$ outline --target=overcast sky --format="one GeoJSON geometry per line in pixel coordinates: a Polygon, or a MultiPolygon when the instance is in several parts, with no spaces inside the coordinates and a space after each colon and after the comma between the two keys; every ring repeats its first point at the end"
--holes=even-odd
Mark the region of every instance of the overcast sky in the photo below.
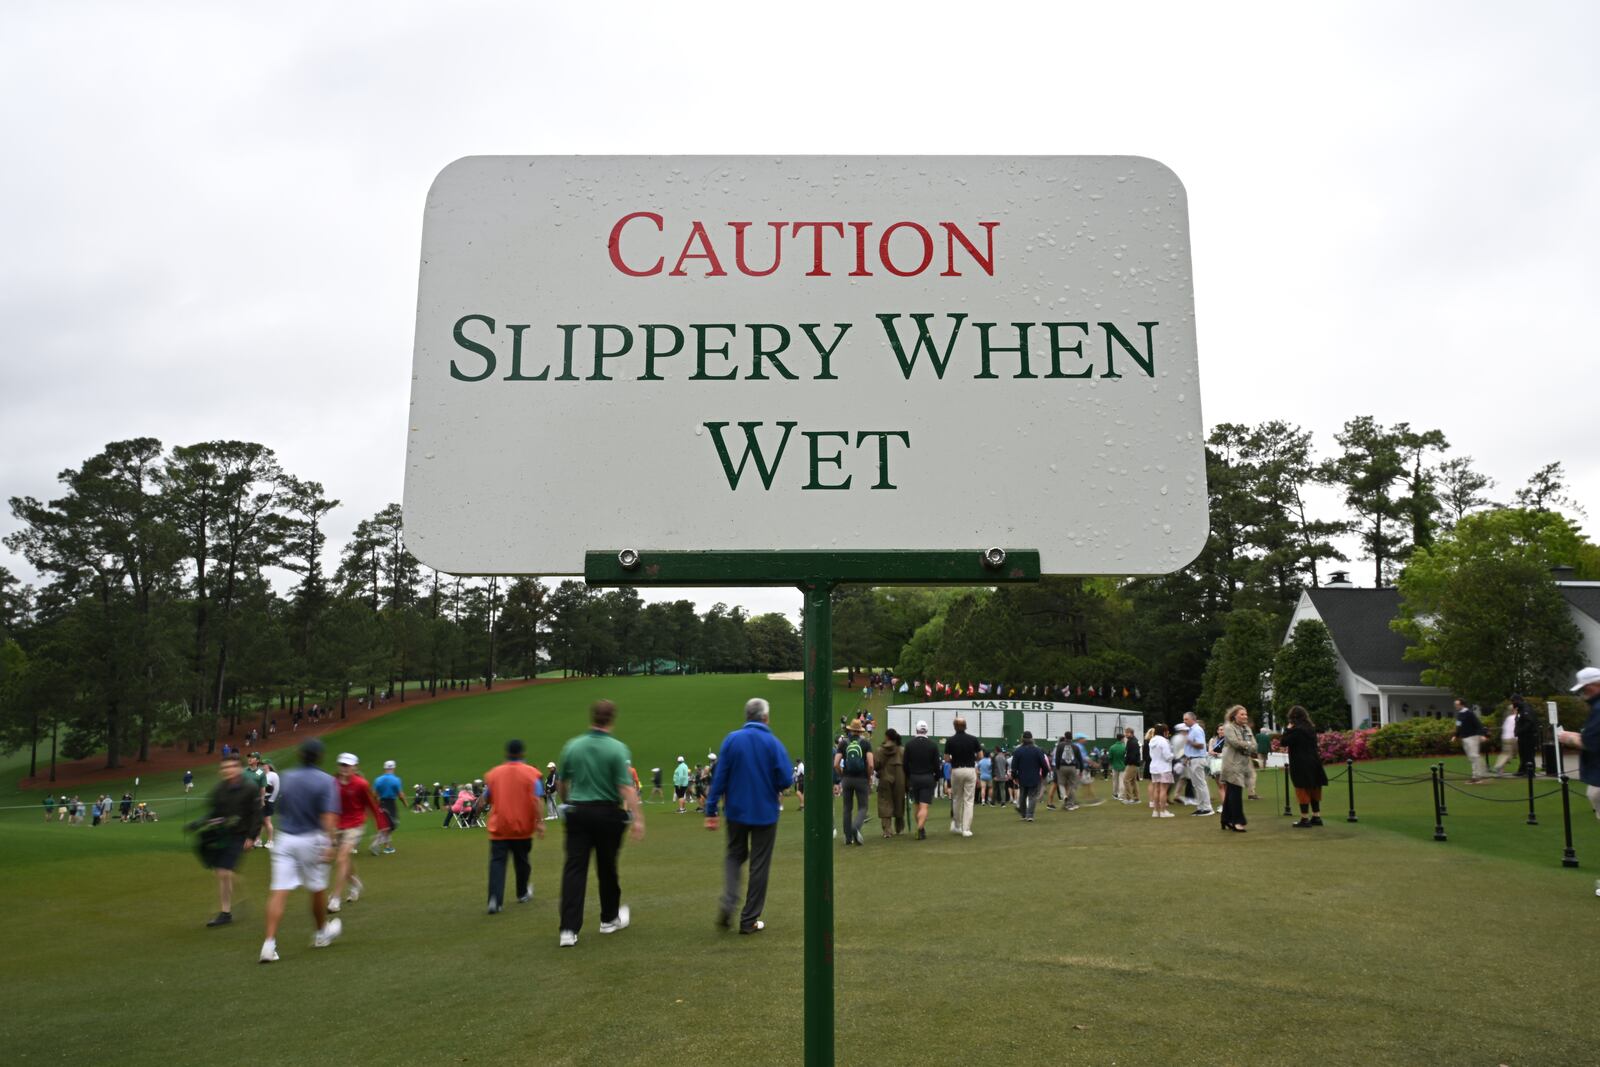
{"type": "MultiPolygon", "coordinates": [[[[873,4],[857,3],[562,5],[508,4],[6,4],[0,33],[0,496],[55,494],[55,475],[115,439],[150,434],[170,445],[224,437],[260,440],[345,503],[331,521],[336,545],[359,519],[401,496],[423,197],[436,172],[460,155],[576,153],[903,153],[1134,154],[1161,159],[1185,181],[1189,200],[1205,422],[1285,418],[1313,429],[1324,452],[1348,416],[1437,428],[1498,481],[1502,500],[1538,466],[1559,458],[1595,522],[1600,510],[1594,358],[1600,175],[1598,4],[873,4]]],[[[693,597],[796,613],[798,593],[731,589],[693,597]]],[[[28,565],[0,550],[0,562],[31,578],[28,565]]]]}

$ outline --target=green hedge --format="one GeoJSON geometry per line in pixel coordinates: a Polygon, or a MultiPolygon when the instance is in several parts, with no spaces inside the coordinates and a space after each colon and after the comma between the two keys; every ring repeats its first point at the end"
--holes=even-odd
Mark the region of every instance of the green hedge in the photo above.
{"type": "MultiPolygon", "coordinates": [[[[1457,754],[1461,746],[1451,740],[1455,727],[1454,718],[1415,718],[1385,726],[1371,733],[1367,741],[1368,748],[1374,758],[1393,758],[1457,754]]],[[[1530,702],[1537,712],[1542,723],[1548,723],[1544,705],[1551,700],[1557,702],[1559,718],[1563,729],[1575,731],[1580,729],[1590,713],[1586,702],[1568,693],[1546,697],[1530,698],[1530,702]]],[[[1498,749],[1500,743],[1499,726],[1510,707],[1508,701],[1483,716],[1489,750],[1498,749]]]]}
{"type": "Polygon", "coordinates": [[[1367,741],[1368,749],[1374,758],[1396,758],[1451,754],[1459,749],[1451,740],[1455,727],[1454,719],[1425,717],[1410,719],[1384,726],[1372,732],[1367,741]]]}

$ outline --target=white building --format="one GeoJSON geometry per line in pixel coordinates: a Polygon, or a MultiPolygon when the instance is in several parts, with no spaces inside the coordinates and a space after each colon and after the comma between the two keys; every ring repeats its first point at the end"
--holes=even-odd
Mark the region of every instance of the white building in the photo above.
{"type": "MultiPolygon", "coordinates": [[[[1304,619],[1317,619],[1327,627],[1336,651],[1339,681],[1349,708],[1352,727],[1378,726],[1420,716],[1445,717],[1453,713],[1453,693],[1423,684],[1420,675],[1426,664],[1405,660],[1406,639],[1388,626],[1399,614],[1399,594],[1396,588],[1356,588],[1339,571],[1328,585],[1303,591],[1289,620],[1283,643],[1288,643],[1297,624],[1304,619]]],[[[1600,665],[1600,583],[1569,580],[1570,568],[1557,568],[1556,579],[1580,635],[1580,655],[1585,664],[1600,665]]]]}

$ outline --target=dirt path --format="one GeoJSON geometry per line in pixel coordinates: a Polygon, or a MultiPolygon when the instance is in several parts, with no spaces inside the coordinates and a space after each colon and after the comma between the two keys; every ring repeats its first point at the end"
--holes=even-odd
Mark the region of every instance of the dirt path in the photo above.
{"type": "MultiPolygon", "coordinates": [[[[152,749],[151,758],[143,762],[129,760],[120,768],[108,769],[103,766],[104,756],[97,754],[80,760],[58,763],[55,782],[49,780],[47,760],[40,760],[40,774],[35,777],[22,777],[17,784],[19,789],[71,790],[94,783],[212,766],[218,757],[202,748],[193,753],[187,752],[183,742],[152,749]]],[[[470,696],[480,696],[489,691],[480,685],[469,691],[440,692],[437,696],[412,696],[403,702],[396,698],[367,709],[352,699],[346,718],[340,719],[335,711],[332,717],[315,724],[305,720],[297,731],[289,728],[289,712],[277,712],[279,730],[256,745],[261,751],[294,745],[307,736],[317,736],[372,720],[397,711],[470,696]]],[[[493,692],[518,689],[534,685],[559,684],[567,679],[531,679],[527,680],[498,680],[493,692]]],[[[232,742],[238,738],[220,737],[219,742],[232,742]]]]}

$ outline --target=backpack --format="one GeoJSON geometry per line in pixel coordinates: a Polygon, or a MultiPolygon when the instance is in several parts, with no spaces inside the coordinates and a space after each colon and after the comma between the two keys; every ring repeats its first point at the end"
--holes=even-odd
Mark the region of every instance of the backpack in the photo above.
{"type": "Polygon", "coordinates": [[[845,776],[862,777],[866,775],[867,769],[864,748],[859,738],[852,738],[845,746],[842,764],[842,771],[845,776]]]}

